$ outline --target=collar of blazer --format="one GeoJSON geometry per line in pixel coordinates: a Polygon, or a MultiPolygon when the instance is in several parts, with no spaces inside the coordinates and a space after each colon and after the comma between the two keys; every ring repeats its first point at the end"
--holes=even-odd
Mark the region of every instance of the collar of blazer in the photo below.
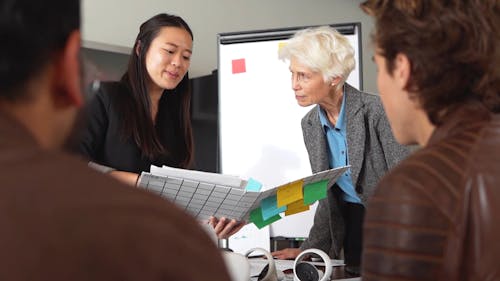
{"type": "MultiPolygon", "coordinates": [[[[363,161],[365,148],[365,123],[363,119],[362,109],[363,105],[361,98],[362,93],[346,83],[344,88],[345,100],[345,113],[347,133],[347,138],[349,162],[351,166],[351,175],[355,188],[357,182],[363,161]]],[[[304,126],[304,136],[313,172],[318,172],[329,168],[328,156],[325,152],[327,149],[327,145],[323,130],[322,130],[317,107],[316,105],[305,117],[307,126],[304,126]]]]}

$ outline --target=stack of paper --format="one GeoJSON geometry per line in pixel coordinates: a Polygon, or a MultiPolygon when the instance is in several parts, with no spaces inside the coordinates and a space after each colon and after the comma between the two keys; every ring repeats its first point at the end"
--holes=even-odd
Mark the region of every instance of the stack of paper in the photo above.
{"type": "Polygon", "coordinates": [[[252,179],[245,180],[238,177],[219,174],[166,167],[151,166],[151,173],[142,172],[138,185],[170,200],[200,220],[205,220],[212,216],[253,222],[259,229],[282,218],[280,214],[290,215],[304,211],[309,209],[309,205],[326,197],[327,189],[332,186],[339,176],[345,172],[348,167],[342,167],[320,172],[307,177],[260,192],[262,185],[258,182],[252,179]]]}

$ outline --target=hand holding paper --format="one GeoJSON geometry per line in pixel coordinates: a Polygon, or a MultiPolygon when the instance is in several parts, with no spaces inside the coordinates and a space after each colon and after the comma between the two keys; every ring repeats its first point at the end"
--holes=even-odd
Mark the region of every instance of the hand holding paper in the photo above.
{"type": "Polygon", "coordinates": [[[246,223],[241,221],[237,221],[234,219],[228,219],[223,217],[219,219],[213,216],[209,218],[209,223],[213,228],[217,236],[217,238],[222,239],[226,239],[228,238],[240,230],[246,223]]]}
{"type": "Polygon", "coordinates": [[[252,178],[244,180],[237,177],[205,172],[185,170],[168,167],[159,167],[151,166],[151,173],[142,172],[138,185],[170,200],[200,220],[209,220],[219,237],[224,238],[238,231],[243,224],[237,222],[253,222],[259,229],[282,218],[280,214],[284,212],[285,216],[292,215],[309,209],[309,205],[326,197],[327,189],[333,185],[337,179],[348,167],[346,166],[320,172],[277,187],[261,191],[262,184],[252,178]]]}

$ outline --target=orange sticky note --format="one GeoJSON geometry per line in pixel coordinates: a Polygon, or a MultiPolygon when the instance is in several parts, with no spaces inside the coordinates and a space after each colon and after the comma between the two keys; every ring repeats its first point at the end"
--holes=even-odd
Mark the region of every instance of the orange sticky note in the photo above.
{"type": "Polygon", "coordinates": [[[289,204],[298,200],[303,199],[303,180],[298,180],[300,181],[293,182],[282,186],[277,188],[277,206],[278,208],[289,204]]]}
{"type": "Polygon", "coordinates": [[[303,200],[299,200],[297,201],[287,205],[287,209],[285,212],[285,216],[286,216],[298,213],[309,210],[309,205],[304,205],[304,204],[303,200]]]}

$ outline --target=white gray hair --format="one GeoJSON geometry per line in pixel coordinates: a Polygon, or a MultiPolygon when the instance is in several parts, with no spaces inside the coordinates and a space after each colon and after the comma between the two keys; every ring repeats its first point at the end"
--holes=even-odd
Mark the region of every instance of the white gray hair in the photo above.
{"type": "Polygon", "coordinates": [[[296,59],[299,63],[313,70],[321,73],[325,82],[330,82],[333,78],[341,77],[340,83],[336,85],[337,89],[343,86],[344,82],[355,67],[354,50],[346,37],[342,35],[332,27],[328,26],[321,26],[319,27],[309,28],[298,31],[294,35],[279,51],[279,58],[282,60],[289,60],[292,58],[296,59]]]}

